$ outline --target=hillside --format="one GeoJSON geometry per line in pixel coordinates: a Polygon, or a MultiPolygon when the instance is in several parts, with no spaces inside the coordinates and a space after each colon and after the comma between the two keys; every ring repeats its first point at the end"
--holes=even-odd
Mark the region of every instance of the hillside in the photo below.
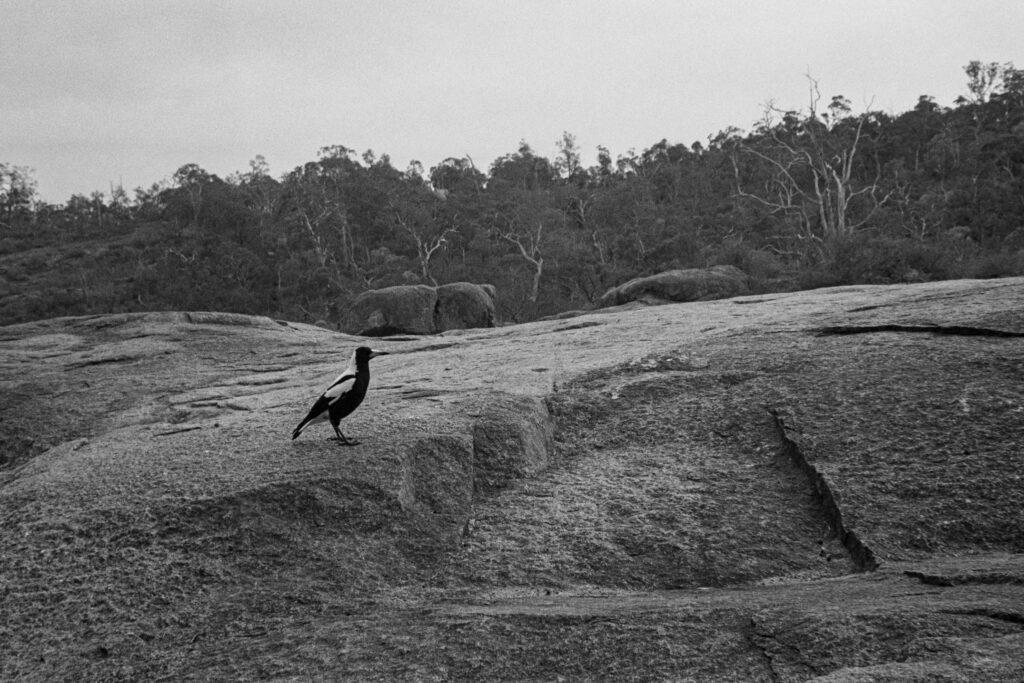
{"type": "Polygon", "coordinates": [[[632,279],[678,269],[733,265],[746,273],[751,292],[778,292],[836,286],[1024,276],[1024,71],[1008,63],[972,61],[964,67],[968,95],[946,108],[926,94],[904,113],[855,108],[843,94],[826,98],[809,76],[807,107],[784,111],[768,103],[749,132],[730,126],[689,145],[663,138],[644,149],[618,154],[599,146],[595,166],[582,163],[585,151],[566,130],[550,160],[522,140],[516,150],[477,165],[469,155],[446,157],[428,170],[417,163],[396,169],[388,155],[331,144],[288,172],[273,175],[265,158],[256,155],[246,170],[221,177],[189,162],[147,188],[110,187],[110,194],[74,195],[61,205],[38,201],[31,169],[0,162],[0,325],[62,316],[174,310],[215,310],[337,326],[355,297],[366,291],[400,284],[488,283],[495,287],[498,320],[520,323],[595,306],[610,290],[632,279]]]}
{"type": "Polygon", "coordinates": [[[53,319],[0,327],[0,437],[5,461],[0,466],[0,677],[4,680],[595,680],[1014,680],[1024,677],[1024,464],[1024,278],[849,287],[595,313],[567,319],[429,337],[371,340],[392,355],[375,359],[368,401],[342,427],[361,444],[339,448],[320,427],[291,442],[290,431],[361,340],[305,324],[223,313],[142,313],[53,319]]]}

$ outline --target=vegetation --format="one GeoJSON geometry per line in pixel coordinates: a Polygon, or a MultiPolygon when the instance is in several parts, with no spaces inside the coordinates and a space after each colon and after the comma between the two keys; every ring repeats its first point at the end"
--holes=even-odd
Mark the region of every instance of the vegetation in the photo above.
{"type": "Polygon", "coordinates": [[[349,298],[366,289],[406,283],[489,282],[498,288],[501,317],[515,322],[589,305],[609,287],[629,278],[671,268],[732,264],[748,272],[756,290],[1024,274],[1024,71],[1007,64],[973,62],[966,67],[968,93],[948,108],[923,95],[912,110],[895,115],[869,109],[855,114],[848,99],[836,95],[823,107],[817,83],[811,78],[809,108],[790,112],[767,106],[763,120],[748,133],[731,128],[689,147],[664,141],[616,158],[600,147],[596,166],[584,168],[574,136],[565,132],[554,160],[536,154],[525,141],[481,172],[470,157],[445,159],[427,172],[416,162],[403,172],[393,167],[387,155],[361,154],[339,145],[322,148],[317,158],[276,179],[261,156],[247,170],[223,179],[189,163],[167,180],[129,195],[121,186],[54,205],[38,202],[31,170],[0,163],[0,323],[72,314],[167,309],[211,309],[309,321],[334,321],[349,298]]]}

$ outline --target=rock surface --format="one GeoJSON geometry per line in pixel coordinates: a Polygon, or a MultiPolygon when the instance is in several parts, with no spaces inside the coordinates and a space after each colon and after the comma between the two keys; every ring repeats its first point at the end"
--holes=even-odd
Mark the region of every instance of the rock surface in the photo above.
{"type": "Polygon", "coordinates": [[[263,318],[211,313],[158,313],[57,319],[0,328],[0,436],[6,461],[0,468],[0,680],[296,679],[419,680],[1020,680],[1024,675],[1024,475],[1018,452],[1024,431],[1024,279],[829,289],[617,311],[421,340],[372,340],[393,354],[374,360],[368,400],[342,427],[360,446],[339,448],[320,427],[291,442],[289,431],[363,338],[263,318]]]}
{"type": "Polygon", "coordinates": [[[495,292],[493,286],[461,282],[442,285],[437,287],[437,306],[434,317],[434,330],[438,332],[474,328],[491,328],[495,326],[495,292]]]}
{"type": "Polygon", "coordinates": [[[720,265],[702,269],[677,269],[634,279],[608,290],[596,304],[600,308],[623,305],[635,301],[652,304],[714,300],[749,294],[746,275],[735,266],[720,265]]]}
{"type": "Polygon", "coordinates": [[[459,329],[495,327],[494,286],[465,283],[451,283],[435,287],[424,285],[403,285],[368,291],[356,297],[342,322],[342,329],[353,334],[368,336],[384,336],[404,334],[424,335],[459,329]]]}
{"type": "Polygon", "coordinates": [[[342,329],[352,333],[370,336],[383,336],[399,334],[415,334],[424,335],[434,333],[434,313],[437,306],[438,298],[435,288],[425,285],[401,285],[363,292],[354,299],[342,323],[342,329]]]}

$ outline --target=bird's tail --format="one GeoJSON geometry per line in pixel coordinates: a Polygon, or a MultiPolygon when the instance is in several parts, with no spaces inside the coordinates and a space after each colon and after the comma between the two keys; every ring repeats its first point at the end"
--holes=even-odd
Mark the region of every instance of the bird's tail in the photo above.
{"type": "Polygon", "coordinates": [[[296,439],[310,422],[309,420],[305,420],[299,424],[294,430],[292,434],[292,440],[296,439]]]}

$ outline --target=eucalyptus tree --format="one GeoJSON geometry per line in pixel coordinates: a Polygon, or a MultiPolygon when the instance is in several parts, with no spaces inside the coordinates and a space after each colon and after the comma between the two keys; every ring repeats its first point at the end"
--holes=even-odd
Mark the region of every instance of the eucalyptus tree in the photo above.
{"type": "Polygon", "coordinates": [[[32,175],[33,171],[27,167],[0,162],[0,226],[6,231],[13,229],[18,221],[27,217],[31,218],[36,199],[37,183],[32,175]]]}
{"type": "Polygon", "coordinates": [[[795,244],[795,254],[816,261],[823,261],[830,257],[835,246],[869,224],[875,214],[889,199],[892,192],[883,186],[881,165],[861,159],[865,150],[879,134],[882,119],[878,113],[869,111],[853,116],[849,100],[840,95],[834,96],[824,111],[819,113],[820,94],[817,82],[810,78],[810,105],[806,113],[792,110],[783,111],[770,104],[753,133],[734,145],[733,164],[737,195],[754,203],[781,222],[784,232],[780,237],[795,244]],[[756,162],[752,164],[742,162],[743,155],[756,162]]]}

